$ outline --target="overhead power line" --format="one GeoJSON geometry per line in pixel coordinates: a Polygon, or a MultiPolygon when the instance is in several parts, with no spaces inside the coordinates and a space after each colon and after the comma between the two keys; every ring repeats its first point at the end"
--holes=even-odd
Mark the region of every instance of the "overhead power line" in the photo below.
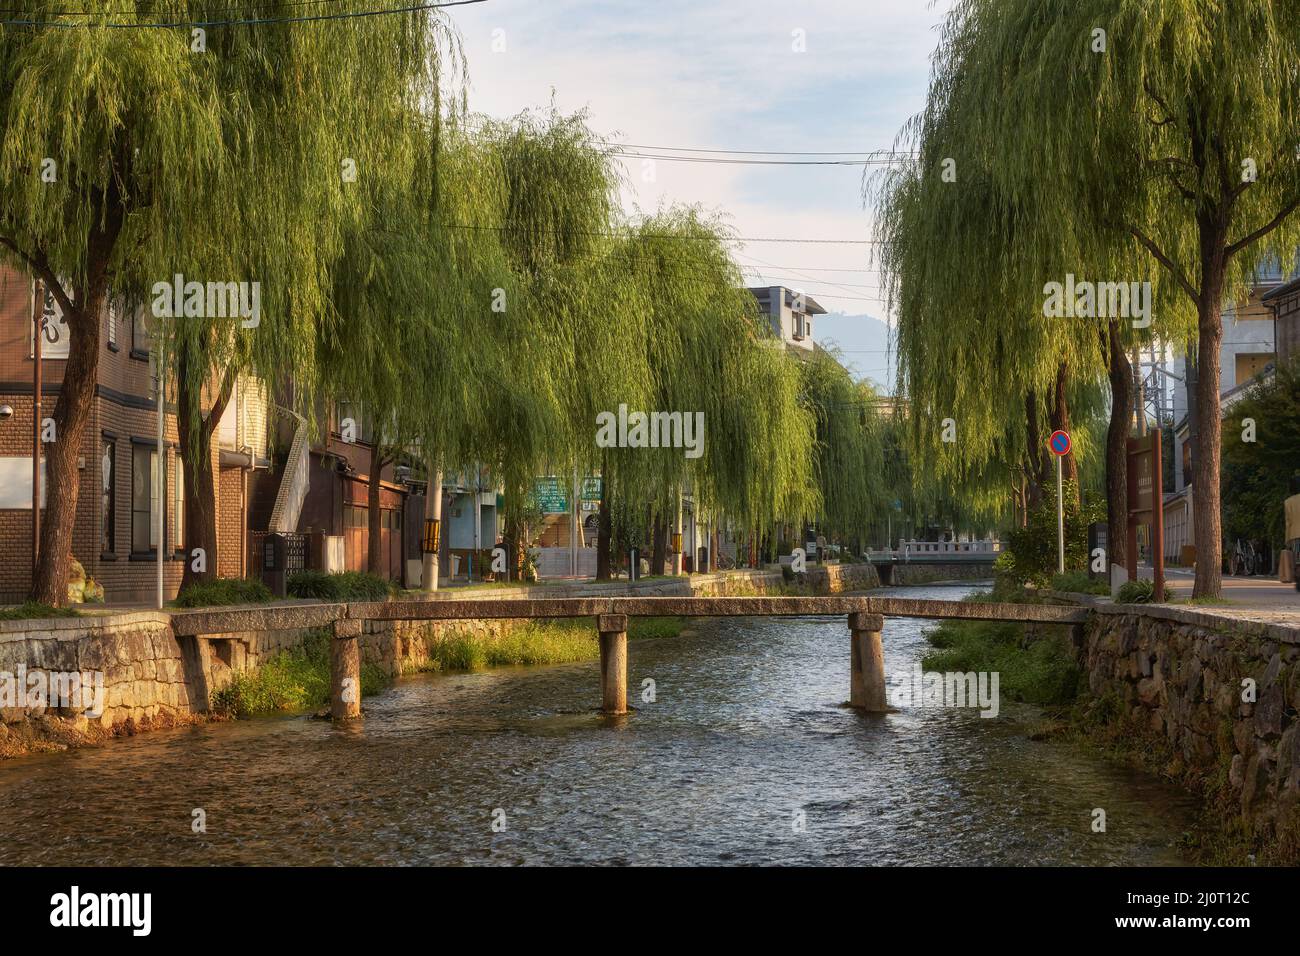
{"type": "Polygon", "coordinates": [[[672,162],[688,162],[706,164],[741,165],[806,166],[859,166],[888,165],[902,160],[896,159],[864,160],[774,160],[740,159],[724,157],[678,156],[615,151],[613,155],[625,158],[635,158],[667,161],[672,162]]]}

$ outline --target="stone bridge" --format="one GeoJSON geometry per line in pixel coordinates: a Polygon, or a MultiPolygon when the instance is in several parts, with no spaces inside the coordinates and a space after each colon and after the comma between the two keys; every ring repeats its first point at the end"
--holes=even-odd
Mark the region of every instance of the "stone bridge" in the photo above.
{"type": "Polygon", "coordinates": [[[180,639],[225,633],[330,626],[335,637],[331,644],[331,715],[338,720],[361,716],[359,639],[364,621],[549,618],[595,618],[600,646],[603,713],[615,715],[627,713],[627,619],[632,616],[748,617],[755,616],[846,616],[850,638],[850,706],[879,714],[887,711],[882,629],[885,616],[937,619],[962,619],[1083,625],[1090,611],[1076,606],[928,600],[855,596],[811,596],[807,597],[636,597],[482,600],[402,600],[340,604],[302,604],[174,612],[172,616],[173,633],[180,639]]]}

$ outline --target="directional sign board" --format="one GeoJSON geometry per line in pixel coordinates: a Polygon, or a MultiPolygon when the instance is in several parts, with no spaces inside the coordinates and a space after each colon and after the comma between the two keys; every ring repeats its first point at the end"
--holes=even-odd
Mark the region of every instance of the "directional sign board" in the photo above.
{"type": "Polygon", "coordinates": [[[1071,439],[1068,433],[1063,430],[1055,430],[1049,438],[1049,447],[1052,453],[1060,457],[1067,455],[1070,451],[1072,446],[1071,439]]]}

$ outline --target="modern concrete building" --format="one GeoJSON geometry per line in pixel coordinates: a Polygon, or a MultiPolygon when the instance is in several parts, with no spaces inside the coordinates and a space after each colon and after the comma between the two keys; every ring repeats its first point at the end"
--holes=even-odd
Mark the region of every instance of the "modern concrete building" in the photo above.
{"type": "Polygon", "coordinates": [[[1261,300],[1271,311],[1274,323],[1274,336],[1276,357],[1279,364],[1300,361],[1300,278],[1296,278],[1291,281],[1275,288],[1264,295],[1261,300]]]}
{"type": "Polygon", "coordinates": [[[791,351],[804,356],[811,355],[815,350],[812,316],[826,314],[826,310],[810,296],[782,286],[748,288],[757,301],[762,312],[767,315],[773,331],[791,351]]]}

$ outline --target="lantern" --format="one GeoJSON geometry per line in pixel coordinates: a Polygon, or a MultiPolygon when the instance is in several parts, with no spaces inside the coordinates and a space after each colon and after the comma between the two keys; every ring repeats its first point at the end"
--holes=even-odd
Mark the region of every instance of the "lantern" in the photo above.
{"type": "Polygon", "coordinates": [[[440,518],[425,518],[422,542],[422,552],[426,554],[435,554],[439,553],[440,531],[440,518]]]}

